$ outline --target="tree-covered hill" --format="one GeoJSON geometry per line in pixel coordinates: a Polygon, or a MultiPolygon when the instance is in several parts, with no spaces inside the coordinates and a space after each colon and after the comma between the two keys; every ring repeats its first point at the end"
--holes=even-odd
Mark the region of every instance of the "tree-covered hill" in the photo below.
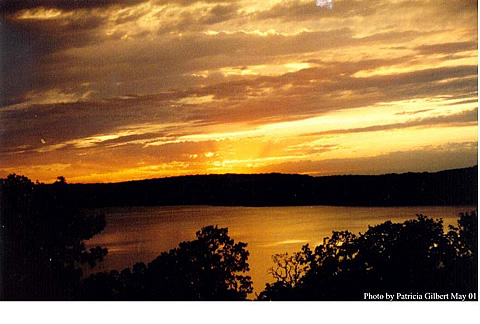
{"type": "MultiPolygon", "coordinates": [[[[374,206],[454,205],[477,205],[478,187],[478,167],[450,170],[433,173],[412,173],[369,176],[350,175],[317,177],[292,174],[236,174],[187,176],[104,184],[67,184],[66,193],[68,198],[85,207],[159,205],[211,205],[234,206],[268,206],[313,205],[374,206]]],[[[42,190],[54,194],[59,187],[51,184],[42,186],[42,190]]]]}

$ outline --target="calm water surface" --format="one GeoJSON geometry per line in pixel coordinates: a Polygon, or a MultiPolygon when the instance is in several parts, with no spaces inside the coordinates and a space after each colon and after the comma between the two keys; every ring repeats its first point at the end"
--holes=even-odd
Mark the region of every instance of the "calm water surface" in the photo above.
{"type": "Polygon", "coordinates": [[[458,213],[475,210],[476,207],[388,207],[375,208],[353,207],[312,206],[292,207],[225,207],[203,206],[161,206],[157,207],[124,207],[100,209],[95,210],[105,214],[107,225],[104,231],[87,242],[87,247],[99,245],[109,248],[109,252],[105,260],[93,270],[104,271],[114,269],[120,270],[141,261],[147,263],[163,252],[178,246],[181,241],[195,240],[195,232],[207,225],[217,225],[221,227],[228,227],[230,237],[237,241],[248,243],[250,274],[254,283],[254,289],[257,294],[264,289],[265,283],[273,281],[267,270],[272,266],[271,255],[278,253],[299,251],[304,244],[309,243],[312,247],[321,244],[325,236],[330,236],[332,231],[348,230],[356,234],[365,232],[369,225],[376,225],[386,221],[400,222],[414,218],[416,214],[423,214],[433,218],[443,218],[445,227],[450,224],[455,225],[458,218],[458,213]]]}

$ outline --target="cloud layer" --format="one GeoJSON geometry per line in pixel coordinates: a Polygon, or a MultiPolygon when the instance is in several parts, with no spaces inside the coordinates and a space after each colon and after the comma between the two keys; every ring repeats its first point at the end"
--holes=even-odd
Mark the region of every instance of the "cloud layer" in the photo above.
{"type": "Polygon", "coordinates": [[[50,0],[46,1],[4,1],[0,8],[3,21],[0,36],[4,49],[1,53],[0,127],[1,177],[14,171],[45,182],[62,175],[74,182],[116,181],[183,174],[241,172],[290,172],[316,174],[396,172],[421,169],[430,171],[476,164],[477,151],[477,2],[346,0],[335,0],[333,9],[315,6],[315,1],[186,1],[135,0],[75,1],[50,0]]]}

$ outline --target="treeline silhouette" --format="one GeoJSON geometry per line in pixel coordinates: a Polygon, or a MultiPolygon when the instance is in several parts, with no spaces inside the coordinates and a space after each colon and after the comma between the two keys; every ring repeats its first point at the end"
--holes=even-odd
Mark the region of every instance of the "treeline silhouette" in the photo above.
{"type": "Polygon", "coordinates": [[[81,266],[93,266],[107,254],[107,249],[99,247],[93,248],[87,251],[83,242],[103,230],[106,225],[104,215],[87,215],[80,212],[79,206],[66,202],[65,181],[58,181],[55,185],[55,195],[50,195],[35,185],[26,177],[14,175],[10,175],[5,179],[0,179],[0,298],[4,300],[70,300],[79,298],[82,274],[81,266]]]}
{"type": "Polygon", "coordinates": [[[228,229],[209,226],[197,231],[197,240],[180,243],[179,247],[163,253],[147,265],[140,263],[135,264],[132,269],[94,274],[87,278],[83,278],[85,267],[92,267],[107,255],[107,249],[100,247],[93,248],[87,251],[83,242],[103,230],[106,225],[104,215],[85,215],[85,210],[68,199],[65,179],[60,176],[54,186],[54,194],[47,194],[42,185],[36,185],[24,176],[10,175],[5,179],[0,179],[0,299],[5,300],[244,300],[252,290],[252,281],[246,273],[249,269],[247,245],[241,242],[236,243],[228,235],[228,229]]]}
{"type": "MultiPolygon", "coordinates": [[[[404,206],[427,205],[477,205],[478,185],[477,180],[478,168],[476,167],[444,171],[433,173],[417,173],[391,174],[376,176],[339,176],[313,177],[305,175],[277,174],[239,174],[187,176],[106,184],[67,184],[65,198],[73,203],[87,207],[127,206],[196,205],[245,206],[330,205],[353,206],[404,206]]],[[[40,189],[55,196],[58,187],[54,185],[45,185],[40,189]]]]}
{"type": "Polygon", "coordinates": [[[311,249],[309,245],[304,245],[301,251],[291,254],[281,254],[273,256],[274,266],[269,270],[276,280],[273,284],[266,284],[265,290],[258,295],[258,300],[306,300],[353,301],[364,300],[364,293],[385,295],[385,293],[420,294],[431,293],[446,294],[456,293],[468,295],[474,293],[477,301],[478,285],[478,221],[477,212],[461,213],[457,227],[450,226],[448,232],[444,231],[442,220],[434,220],[423,215],[417,215],[416,219],[406,221],[402,223],[393,223],[389,221],[379,225],[369,227],[368,231],[358,236],[348,231],[334,232],[331,237],[325,238],[323,244],[311,249]]]}
{"type": "Polygon", "coordinates": [[[252,292],[252,282],[249,276],[244,274],[250,269],[247,261],[249,253],[246,249],[246,244],[241,242],[237,243],[229,237],[227,228],[207,226],[196,233],[197,239],[193,241],[180,243],[179,247],[161,254],[147,266],[143,263],[136,263],[132,269],[128,268],[124,269],[120,272],[114,270],[107,273],[97,273],[84,280],[82,299],[89,300],[184,300],[224,301],[246,300],[248,293],[252,292]]]}
{"type": "MultiPolygon", "coordinates": [[[[198,230],[196,240],[180,243],[177,248],[162,253],[148,264],[138,263],[129,268],[94,274],[84,278],[84,270],[102,261],[108,250],[98,246],[87,251],[83,242],[102,231],[106,225],[104,215],[89,214],[72,194],[64,178],[60,177],[53,185],[34,184],[27,177],[11,175],[0,181],[0,299],[5,300],[245,300],[252,291],[252,283],[249,272],[247,244],[230,239],[227,228],[208,226],[198,230]]],[[[397,224],[389,221],[369,228],[364,234],[356,235],[347,231],[336,232],[321,245],[312,249],[307,244],[300,252],[274,256],[274,266],[269,270],[277,282],[266,285],[265,290],[258,295],[258,300],[362,300],[364,293],[404,292],[409,293],[435,292],[440,293],[477,293],[478,271],[478,221],[476,212],[460,214],[458,225],[445,232],[441,220],[435,220],[419,215],[416,219],[397,224]]]]}

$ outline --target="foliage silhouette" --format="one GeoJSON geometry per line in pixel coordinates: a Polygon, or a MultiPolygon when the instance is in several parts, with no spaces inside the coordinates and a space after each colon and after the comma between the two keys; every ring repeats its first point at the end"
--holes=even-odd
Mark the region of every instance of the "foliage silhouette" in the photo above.
{"type": "Polygon", "coordinates": [[[39,190],[43,185],[39,184],[35,185],[26,177],[13,174],[4,179],[0,179],[0,239],[0,267],[1,273],[0,298],[4,300],[62,300],[77,299],[79,295],[82,272],[81,268],[82,264],[94,265],[107,254],[107,250],[100,247],[92,248],[88,252],[82,242],[100,232],[106,226],[104,217],[96,215],[85,215],[80,209],[65,198],[65,180],[58,182],[51,194],[46,194],[44,190],[39,190]]]}
{"type": "Polygon", "coordinates": [[[252,282],[249,276],[244,274],[250,269],[247,262],[249,253],[246,249],[246,244],[241,242],[236,243],[228,235],[228,229],[210,226],[206,226],[196,233],[197,240],[180,243],[179,247],[161,254],[147,266],[142,263],[138,263],[133,266],[133,272],[128,267],[120,272],[114,271],[92,275],[84,281],[84,293],[83,298],[87,300],[245,300],[248,293],[252,293],[252,282]]]}
{"type": "MultiPolygon", "coordinates": [[[[258,300],[362,300],[364,293],[382,293],[388,292],[415,293],[435,292],[440,293],[469,293],[477,291],[478,273],[477,245],[478,221],[476,212],[460,214],[459,227],[450,227],[448,234],[444,232],[442,220],[434,220],[419,214],[416,219],[397,224],[388,221],[377,226],[369,227],[368,231],[357,236],[347,231],[334,232],[331,238],[325,238],[324,243],[313,250],[306,244],[297,257],[304,270],[294,286],[278,279],[275,283],[266,285],[265,290],[258,295],[258,300]]],[[[284,258],[278,261],[276,266],[286,268],[289,263],[291,269],[296,261],[284,258]]]]}

